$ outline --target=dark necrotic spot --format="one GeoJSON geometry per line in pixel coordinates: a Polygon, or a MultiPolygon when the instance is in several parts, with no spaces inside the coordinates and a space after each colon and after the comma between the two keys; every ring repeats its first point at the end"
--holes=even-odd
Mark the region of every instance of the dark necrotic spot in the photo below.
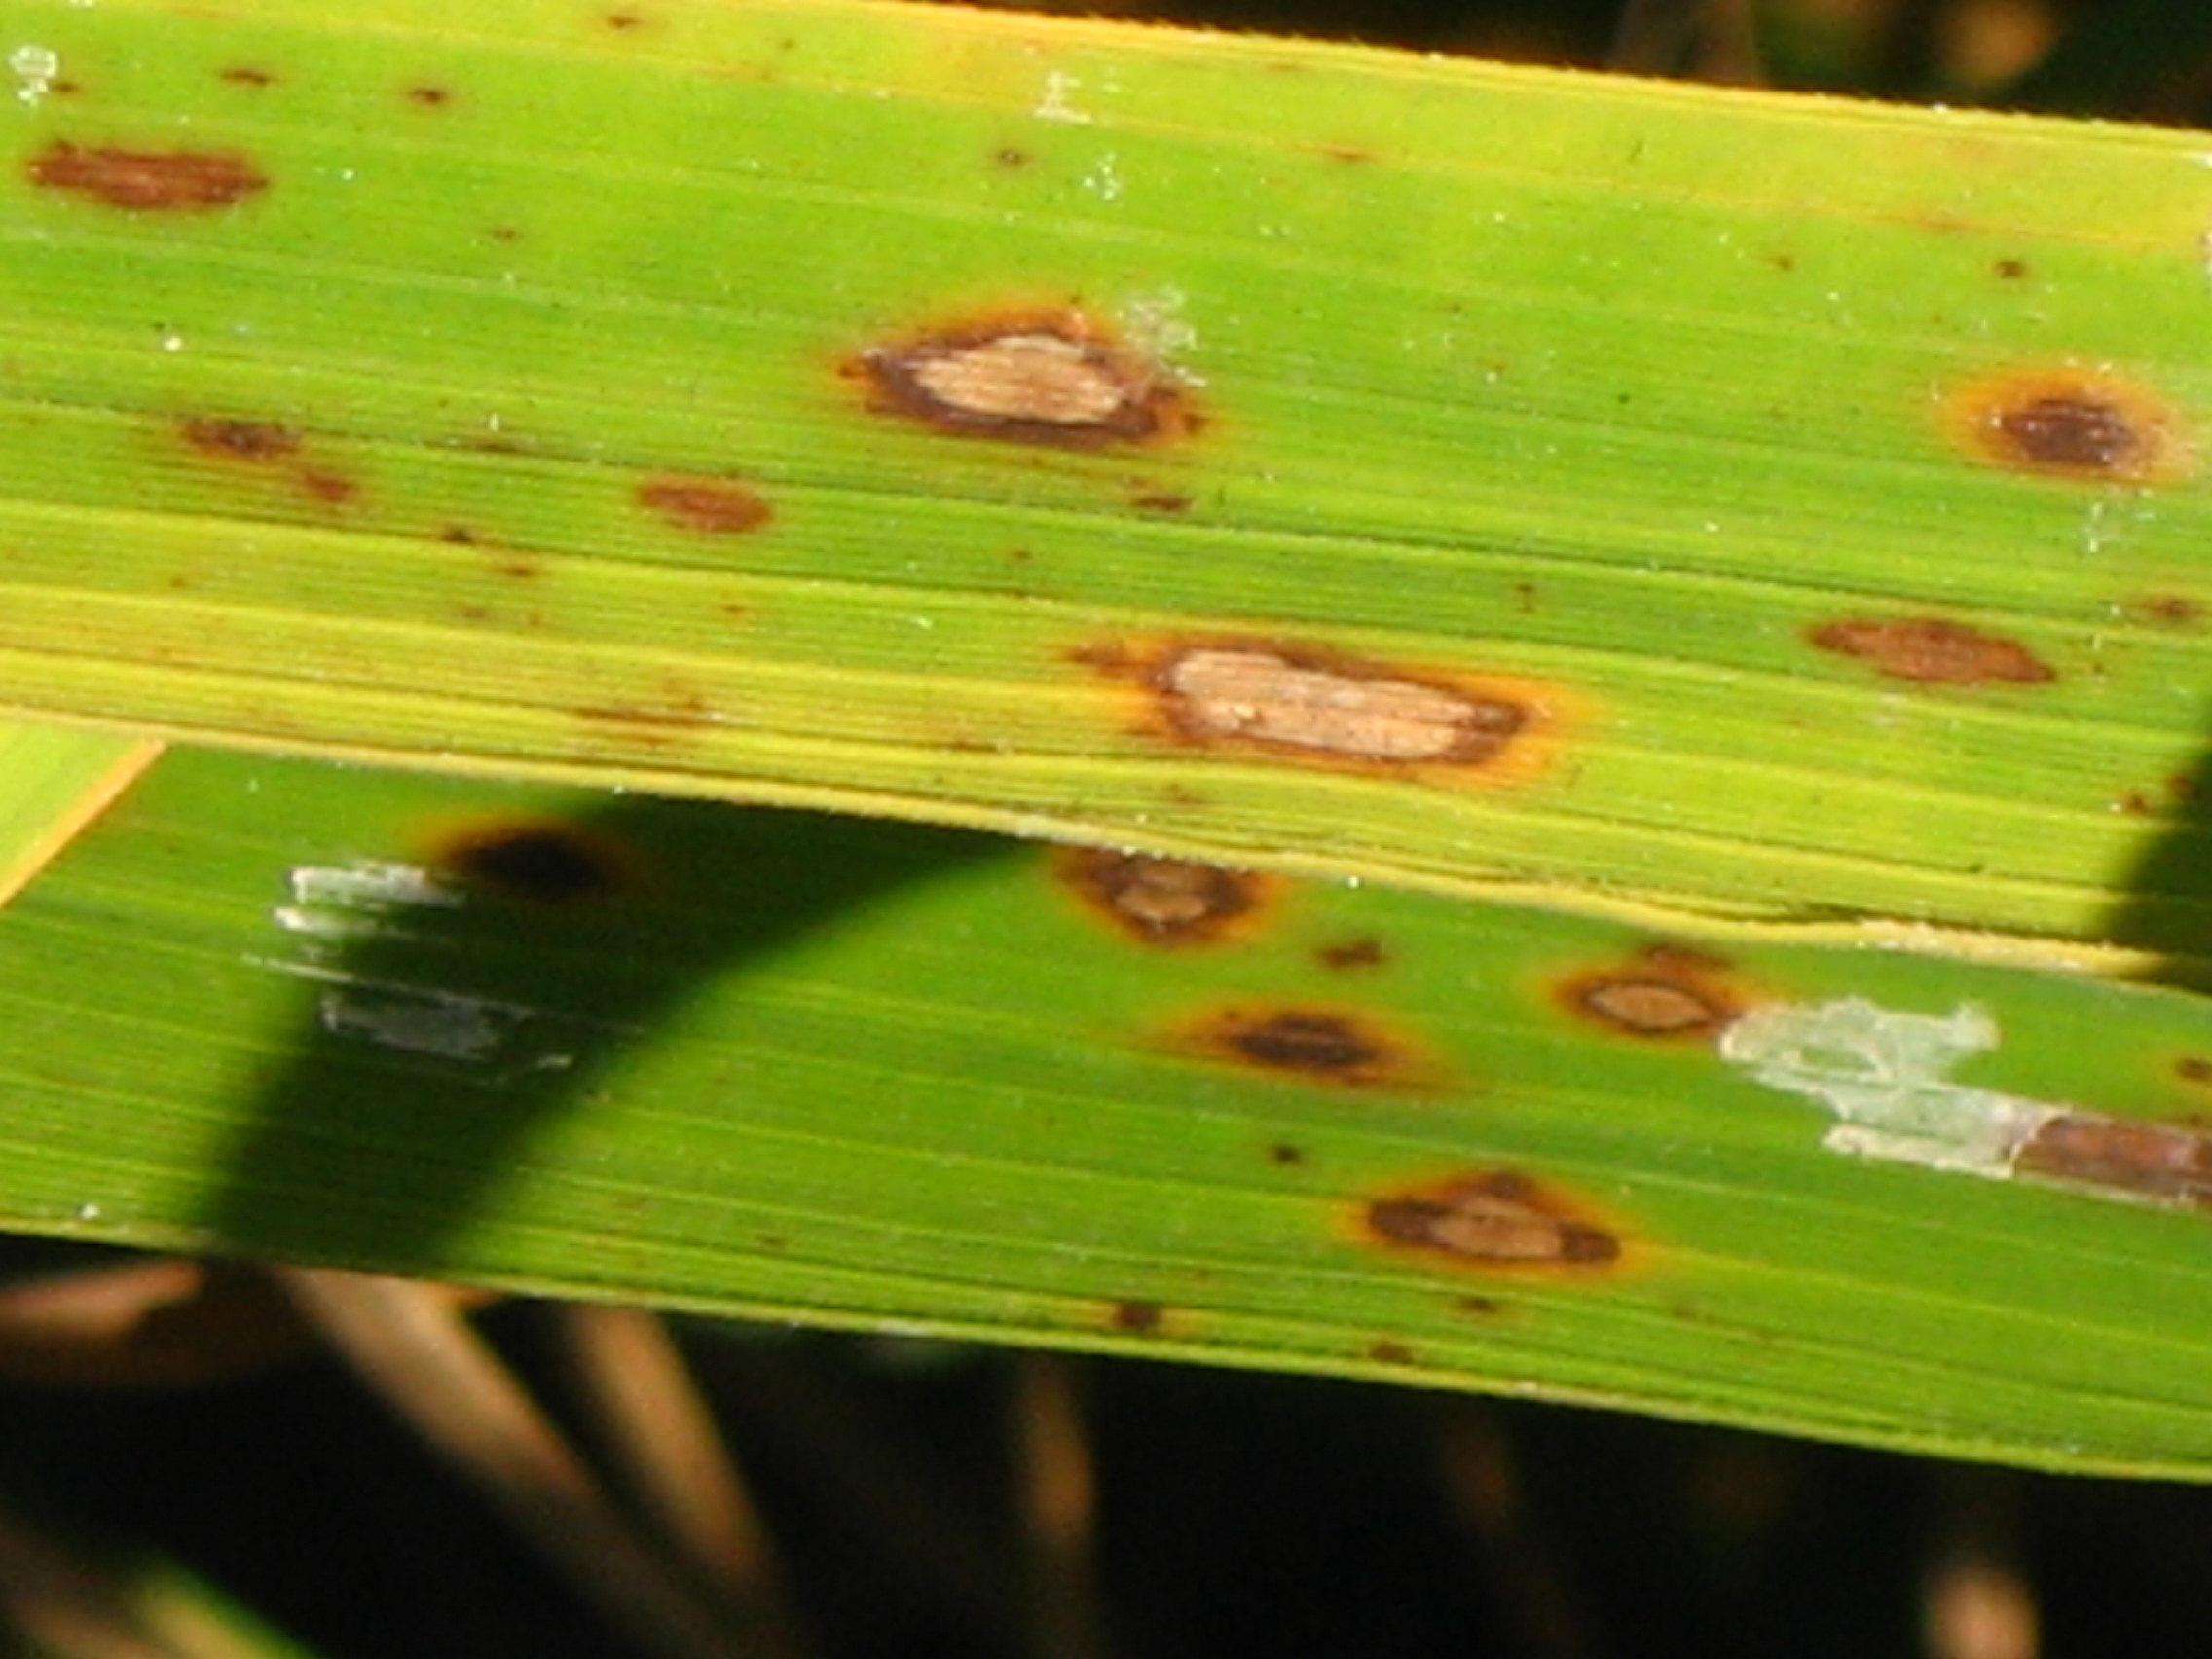
{"type": "Polygon", "coordinates": [[[1335,1077],[1359,1072],[1382,1059],[1388,1051],[1346,1017],[1331,1013],[1286,1012],[1237,1026],[1225,1034],[1226,1043],[1244,1057],[1271,1068],[1335,1077]]]}
{"type": "Polygon", "coordinates": [[[411,86],[407,91],[407,98],[419,107],[434,109],[444,107],[452,102],[453,94],[448,88],[432,84],[411,86]]]}
{"type": "Polygon", "coordinates": [[[708,534],[741,534],[760,529],[772,519],[772,508],[764,498],[745,485],[723,479],[667,477],[652,479],[641,484],[637,492],[640,504],[681,529],[708,534]]]}
{"type": "Polygon", "coordinates": [[[1416,1364],[1416,1352],[1409,1344],[1391,1339],[1379,1339],[1368,1346],[1366,1352],[1368,1359],[1378,1364],[1401,1367],[1416,1364]]]}
{"type": "Polygon", "coordinates": [[[223,459],[259,463],[285,461],[299,453],[303,440],[297,431],[273,424],[218,418],[194,418],[183,421],[180,429],[187,445],[202,453],[223,459]]]}
{"type": "Polygon", "coordinates": [[[1074,449],[1170,441],[1189,435],[1200,424],[1181,382],[1161,366],[1116,339],[1081,313],[1066,309],[963,321],[864,350],[846,364],[845,373],[866,385],[868,407],[879,413],[910,419],[949,433],[1074,449]]]}
{"type": "Polygon", "coordinates": [[[628,884],[622,855],[601,836],[566,822],[522,820],[468,826],[444,837],[433,851],[432,866],[456,884],[498,897],[544,904],[565,905],[607,898],[628,884]]]}
{"type": "Polygon", "coordinates": [[[2118,472],[2127,470],[2140,461],[2145,441],[2120,408],[2090,397],[2047,395],[1997,413],[1994,424],[2005,441],[2025,461],[2037,465],[2072,470],[2118,472]]]}
{"type": "Polygon", "coordinates": [[[1544,1267],[1595,1268],[1616,1263],[1623,1251],[1615,1234],[1582,1215],[1547,1188],[1516,1170],[1488,1170],[1465,1173],[1370,1201],[1363,1211],[1364,1231],[1373,1241],[1460,1265],[1489,1268],[1544,1267]]]}
{"type": "Polygon", "coordinates": [[[1319,947],[1314,954],[1323,966],[1336,971],[1352,971],[1380,966],[1385,959],[1385,951],[1380,940],[1372,937],[1362,937],[1319,947]]]}
{"type": "Polygon", "coordinates": [[[994,151],[992,159],[996,166],[1011,170],[1024,169],[1033,164],[1034,156],[1027,150],[1012,145],[1000,147],[994,151]]]}
{"type": "Polygon", "coordinates": [[[2012,281],[2023,280],[2029,274],[2029,267],[2026,261],[2018,258],[2002,258],[1993,262],[1992,272],[2000,279],[2012,281]]]}
{"type": "Polygon", "coordinates": [[[2037,684],[2054,680],[2057,673],[2017,641],[1940,617],[1854,617],[1834,620],[1815,627],[1808,637],[1817,648],[1864,660],[1886,677],[1921,683],[1967,686],[1995,683],[2037,684]]]}
{"type": "Polygon", "coordinates": [[[257,89],[262,89],[274,84],[276,78],[274,73],[258,67],[243,65],[238,65],[221,70],[219,78],[226,83],[257,89]]]}
{"type": "Polygon", "coordinates": [[[2212,1084],[2212,1058],[2191,1055],[2177,1060],[2174,1067],[2175,1074],[2183,1081],[2195,1085],[2212,1084]]]}
{"type": "Polygon", "coordinates": [[[43,188],[72,192],[127,211],[207,211],[236,204],[268,188],[268,178],[242,154],[224,151],[136,151],[114,147],[83,147],[58,139],[30,160],[28,173],[33,183],[43,188]]]}
{"type": "Polygon", "coordinates": [[[1348,1088],[1406,1087],[1421,1083],[1426,1069],[1418,1063],[1407,1045],[1365,1016],[1348,1011],[1314,1007],[1235,1007],[1217,1012],[1198,1022],[1191,1033],[1197,1049],[1214,1058],[1286,1078],[1348,1088]]]}
{"type": "Polygon", "coordinates": [[[1142,1299],[1123,1299],[1112,1304],[1109,1316],[1114,1330],[1132,1335],[1144,1335],[1158,1331],[1163,1322],[1165,1311],[1160,1303],[1142,1299]]]}
{"type": "Polygon", "coordinates": [[[1062,883],[1082,899],[1087,907],[1145,943],[1168,946],[1214,944],[1247,931],[1280,884],[1263,874],[1190,862],[1096,849],[1066,849],[1057,855],[1057,873],[1062,883]]]}
{"type": "Polygon", "coordinates": [[[326,470],[309,468],[298,474],[301,487],[313,499],[326,505],[341,505],[353,499],[360,493],[357,482],[344,475],[326,470]]]}
{"type": "Polygon", "coordinates": [[[1303,1148],[1294,1143],[1286,1142],[1274,1142],[1267,1149],[1269,1161],[1278,1167],[1302,1167],[1307,1161],[1307,1155],[1303,1148]]]}
{"type": "Polygon", "coordinates": [[[2012,469],[2089,481],[2143,483],[2170,480],[2186,470],[2190,456],[2177,414],[2140,385],[2105,372],[2061,368],[2009,374],[1970,385],[1946,402],[1967,443],[1985,460],[2012,469]]]}

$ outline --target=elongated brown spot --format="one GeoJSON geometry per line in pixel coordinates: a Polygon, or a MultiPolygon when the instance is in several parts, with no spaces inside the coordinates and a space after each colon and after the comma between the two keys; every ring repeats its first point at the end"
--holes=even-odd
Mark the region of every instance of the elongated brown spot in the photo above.
{"type": "Polygon", "coordinates": [[[1387,958],[1386,949],[1381,940],[1371,936],[1365,936],[1319,946],[1313,954],[1323,967],[1340,972],[1362,970],[1381,966],[1387,958]]]}
{"type": "Polygon", "coordinates": [[[848,362],[846,372],[866,385],[869,407],[879,413],[910,419],[949,433],[1057,447],[1085,449],[1172,441],[1194,432],[1198,423],[1184,385],[1162,367],[1121,342],[1079,311],[1067,310],[964,321],[866,350],[848,362]]]}
{"type": "Polygon", "coordinates": [[[1186,861],[1073,847],[1056,854],[1056,872],[1061,882],[1092,911],[1143,943],[1172,947],[1216,944],[1247,934],[1283,884],[1275,877],[1186,861]]]}
{"type": "Polygon", "coordinates": [[[639,503],[680,529],[715,535],[749,533],[765,526],[774,514],[767,500],[745,485],[722,479],[667,477],[648,480],[638,487],[639,503]]]}
{"type": "Polygon", "coordinates": [[[2037,684],[2055,680],[2056,672],[2019,642],[1940,617],[1852,617],[1820,624],[1809,633],[1810,642],[1821,649],[1864,660],[1886,677],[1922,683],[1967,686],[1997,683],[2037,684]]]}
{"type": "Polygon", "coordinates": [[[1230,1006],[1205,1015],[1188,1028],[1180,1045],[1213,1059],[1247,1069],[1310,1083],[1356,1088],[1427,1087],[1436,1069],[1406,1041],[1364,1014],[1337,1007],[1299,1005],[1230,1006]]]}
{"type": "Polygon", "coordinates": [[[1646,947],[1628,963],[1589,970],[1568,977],[1556,987],[1555,996],[1564,1009],[1614,1034],[1645,1039],[1692,1041],[1711,1039],[1742,1011],[1742,1001],[1718,977],[1729,965],[1706,953],[1675,945],[1659,944],[1646,947]]]}
{"type": "Polygon", "coordinates": [[[225,151],[135,151],[113,147],[88,148],[57,139],[29,162],[29,177],[39,187],[74,192],[126,211],[206,211],[233,205],[265,190],[270,182],[244,154],[225,151]]]}
{"type": "Polygon", "coordinates": [[[2212,1208],[2212,1137],[2195,1127],[2108,1118],[2101,1115],[2059,1113],[2041,1124],[2023,1144],[2013,1163],[2016,1171],[2112,1191],[2127,1197],[2196,1208],[2212,1208]]]}
{"type": "Polygon", "coordinates": [[[218,458],[257,463],[285,461],[299,454],[303,441],[299,432],[274,424],[218,418],[190,418],[181,423],[180,430],[186,443],[198,452],[218,458]]]}
{"type": "Polygon", "coordinates": [[[1133,1336],[1151,1335],[1159,1331],[1165,1321],[1166,1310],[1159,1302],[1132,1298],[1116,1301],[1109,1306],[1107,1322],[1114,1331],[1133,1336]]]}
{"type": "Polygon", "coordinates": [[[1619,1236],[1548,1187],[1516,1170],[1493,1169],[1466,1172],[1372,1199],[1361,1210],[1362,1231],[1370,1242],[1444,1264],[1482,1269],[1569,1268],[1602,1270],[1618,1262],[1623,1254],[1619,1236]]]}
{"type": "Polygon", "coordinates": [[[2147,483],[2170,481],[2191,470],[2193,457],[2181,416],[2166,403],[2138,384],[2111,373],[2064,367],[2005,374],[1970,385],[1947,399],[1948,416],[1968,447],[1985,461],[2011,469],[2086,481],[2147,483]]]}

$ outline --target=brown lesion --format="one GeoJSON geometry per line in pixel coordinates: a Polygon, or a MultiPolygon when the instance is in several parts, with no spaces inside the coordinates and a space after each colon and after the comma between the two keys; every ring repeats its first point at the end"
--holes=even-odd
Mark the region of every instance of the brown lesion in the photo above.
{"type": "Polygon", "coordinates": [[[2062,365],[2022,369],[1987,377],[1955,390],[1942,402],[1947,421],[1965,447],[1981,460],[2011,470],[2081,481],[2143,484],[2172,482],[2194,470],[2194,459],[2184,420],[2176,409],[2142,384],[2115,373],[2062,365]]]}
{"type": "Polygon", "coordinates": [[[2012,1163],[2015,1173],[2056,1180],[2138,1199],[2196,1209],[2212,1208],[2212,1138],[2199,1126],[2107,1118],[2100,1115],[2060,1112],[2041,1123],[2023,1143],[2012,1163]]]}
{"type": "Polygon", "coordinates": [[[1554,1185],[1510,1168],[1483,1168],[1457,1172],[1372,1198],[1358,1207],[1358,1230],[1363,1242],[1438,1265],[1493,1271],[1561,1269],[1581,1272],[1611,1270],[1621,1263],[1625,1250],[1619,1230],[1554,1185]]]}
{"type": "Polygon", "coordinates": [[[640,505],[679,529],[711,535],[746,534],[764,528],[774,517],[770,501],[751,487],[733,479],[669,475],[649,478],[639,484],[636,495],[640,505]]]}
{"type": "Polygon", "coordinates": [[[1053,854],[1056,880],[1091,913],[1108,921],[1120,932],[1146,944],[1171,948],[1214,945],[1248,937],[1280,896],[1285,884],[1276,876],[1188,861],[1090,848],[1065,848],[1053,854]]]}
{"type": "Polygon", "coordinates": [[[276,424],[238,419],[207,417],[189,417],[180,424],[180,434],[187,445],[198,453],[222,460],[257,463],[283,461],[298,456],[305,440],[298,431],[276,424]]]}
{"type": "Polygon", "coordinates": [[[1177,1033],[1176,1048],[1250,1073],[1326,1087],[1354,1089],[1426,1089],[1435,1086],[1440,1068],[1411,1041],[1364,1011],[1327,1004],[1248,1002],[1218,1007],[1190,1021],[1177,1033]]]}
{"type": "Polygon", "coordinates": [[[959,319],[868,347],[847,359],[841,372],[864,387],[868,409],[951,434],[1059,448],[1088,449],[1169,443],[1194,435],[1204,424],[1184,381],[1077,308],[1070,308],[1021,309],[959,319]]]}
{"type": "Polygon", "coordinates": [[[1731,964],[1714,954],[1664,941],[1648,945],[1625,962],[1581,970],[1563,978],[1554,986],[1554,998],[1567,1013],[1610,1034],[1646,1040],[1696,1043],[1709,1042],[1743,1012],[1746,999],[1725,979],[1731,964]]]}
{"type": "Polygon", "coordinates": [[[1130,685],[1145,698],[1138,732],[1188,748],[1263,756],[1290,763],[1401,776],[1448,771],[1494,782],[1520,781],[1539,768],[1564,697],[1558,688],[1501,675],[1478,675],[1375,660],[1307,641],[1244,636],[1089,641],[1067,651],[1068,658],[1098,675],[1130,685]]]}
{"type": "Polygon", "coordinates": [[[2057,672],[2020,641],[1940,616],[1859,616],[1833,618],[1809,630],[1807,638],[1818,649],[1862,660],[1886,677],[1921,684],[1961,686],[2043,684],[2057,679],[2057,672]]]}
{"type": "Polygon", "coordinates": [[[204,212],[238,204],[268,189],[271,181],[247,154],[230,150],[136,150],[116,146],[83,146],[57,138],[31,159],[26,171],[36,187],[78,194],[123,211],[204,212]]]}

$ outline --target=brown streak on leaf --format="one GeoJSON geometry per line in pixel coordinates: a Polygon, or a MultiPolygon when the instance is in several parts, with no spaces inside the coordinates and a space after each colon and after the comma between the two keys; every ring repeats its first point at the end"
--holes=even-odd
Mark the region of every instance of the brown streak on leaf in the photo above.
{"type": "Polygon", "coordinates": [[[57,139],[30,161],[28,171],[33,183],[43,188],[73,192],[125,211],[207,211],[236,204],[268,188],[269,180],[243,154],[226,151],[135,151],[115,147],[88,148],[57,139]]]}
{"type": "Polygon", "coordinates": [[[1844,617],[1818,625],[1807,636],[1816,648],[1863,660],[1884,676],[1917,683],[1962,686],[2045,683],[2056,679],[2056,672],[2019,642],[1943,617],[1844,617]]]}
{"type": "Polygon", "coordinates": [[[773,510],[765,498],[745,485],[727,479],[665,477],[646,480],[637,488],[639,503],[680,529],[714,535],[749,533],[762,528],[773,518],[773,510]]]}
{"type": "Polygon", "coordinates": [[[180,431],[186,443],[200,453],[227,460],[258,463],[285,461],[297,455],[304,441],[296,430],[271,424],[222,418],[188,418],[181,423],[180,431]]]}

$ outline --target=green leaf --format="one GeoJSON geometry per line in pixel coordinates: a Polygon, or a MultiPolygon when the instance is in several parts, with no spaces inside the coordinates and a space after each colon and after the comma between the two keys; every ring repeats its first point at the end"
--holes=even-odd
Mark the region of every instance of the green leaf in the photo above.
{"type": "Polygon", "coordinates": [[[1660,938],[1601,920],[1014,845],[941,830],[176,753],[0,918],[0,982],[18,1014],[0,1032],[0,1218],[12,1231],[350,1265],[585,1297],[1497,1390],[2043,1466],[2200,1477],[2212,1472],[2212,1418],[2199,1383],[2212,1343],[2202,1212],[2212,1168],[2200,1127],[2212,1035],[2196,998],[2092,979],[1737,935],[1660,938]]]}
{"type": "Polygon", "coordinates": [[[1587,907],[1637,895],[1714,915],[1891,917],[2188,952],[2202,948],[2204,834],[2183,793],[2206,720],[2204,137],[1575,77],[1337,48],[830,0],[786,4],[262,6],[238,14],[142,0],[20,0],[0,250],[0,703],[228,743],[929,819],[1587,907]],[[2155,830],[2187,856],[2143,866],[2155,830]]]}

